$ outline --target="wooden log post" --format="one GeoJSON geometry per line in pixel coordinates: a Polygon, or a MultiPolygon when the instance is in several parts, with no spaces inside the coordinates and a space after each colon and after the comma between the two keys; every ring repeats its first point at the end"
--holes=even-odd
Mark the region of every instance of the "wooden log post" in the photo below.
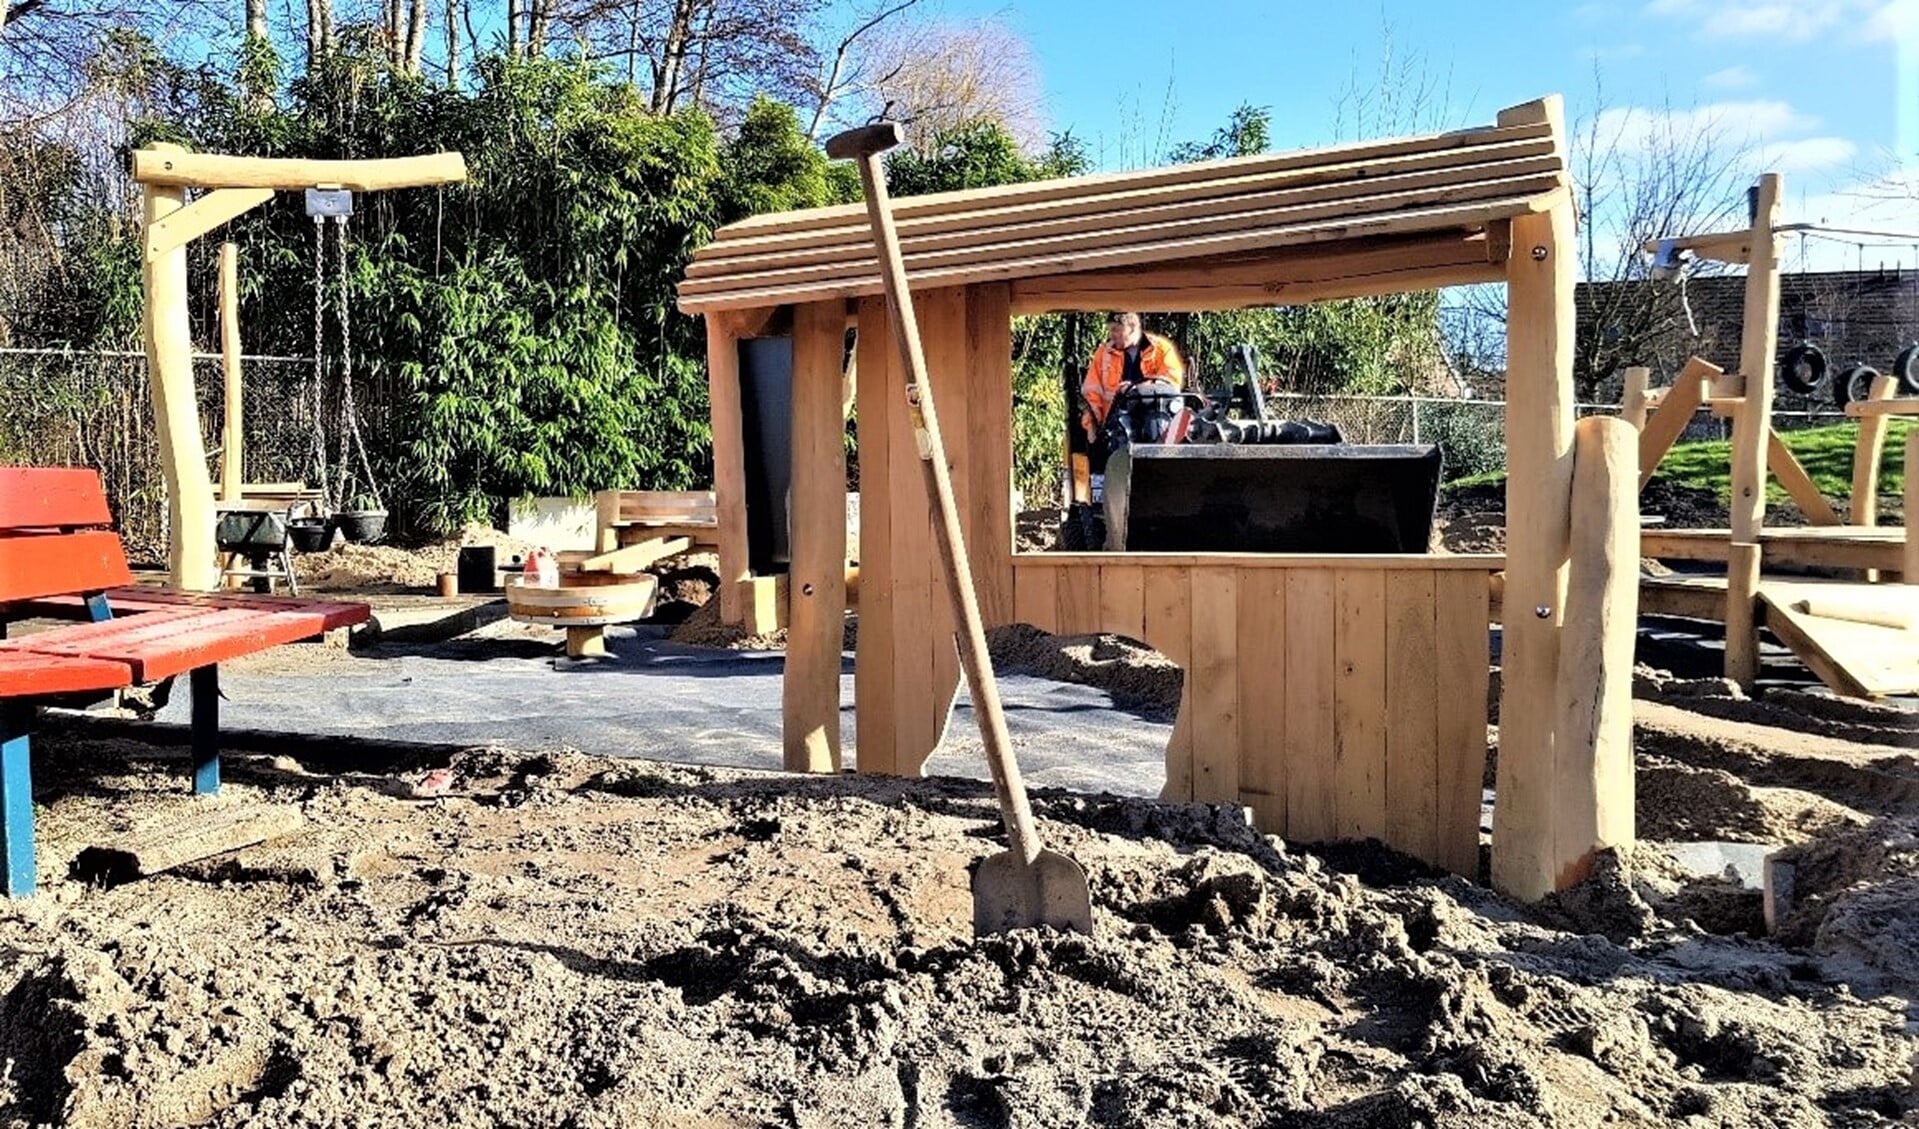
{"type": "MultiPolygon", "coordinates": [[[[1849,513],[1849,524],[1868,527],[1877,525],[1879,481],[1885,441],[1890,423],[1890,416],[1876,413],[1860,413],[1853,463],[1849,513]]],[[[1896,395],[1897,381],[1892,374],[1882,374],[1874,380],[1865,403],[1870,404],[1890,400],[1896,395]]]]}
{"type": "Polygon", "coordinates": [[[1905,526],[1903,545],[1902,581],[1906,584],[1919,584],[1919,535],[1915,535],[1915,528],[1919,526],[1919,426],[1908,431],[1905,444],[1903,474],[1905,526]]]}
{"type": "MultiPolygon", "coordinates": [[[[184,590],[211,590],[216,583],[217,569],[214,536],[213,493],[194,389],[186,271],[185,245],[143,256],[143,283],[146,300],[144,333],[163,475],[168,495],[170,584],[184,590]]],[[[150,226],[185,207],[184,188],[148,184],[142,189],[144,222],[150,226]]]]}
{"type": "Polygon", "coordinates": [[[221,244],[219,262],[219,297],[224,397],[222,448],[221,499],[234,502],[241,498],[243,477],[244,426],[242,397],[241,344],[238,309],[237,247],[232,241],[221,244]]]}
{"type": "MultiPolygon", "coordinates": [[[[1492,876],[1495,887],[1522,899],[1533,900],[1553,890],[1558,873],[1553,865],[1554,759],[1554,695],[1566,583],[1572,469],[1575,248],[1571,205],[1562,201],[1546,212],[1514,218],[1509,281],[1507,412],[1507,562],[1503,620],[1499,760],[1493,834],[1492,876]]],[[[1547,121],[1563,137],[1563,104],[1556,98],[1501,113],[1501,126],[1533,118],[1547,121]]]]}
{"type": "Polygon", "coordinates": [[[1623,373],[1622,402],[1621,417],[1636,430],[1645,428],[1648,412],[1647,395],[1649,387],[1650,370],[1643,366],[1633,366],[1625,369],[1623,373]]]}
{"type": "Polygon", "coordinates": [[[707,350],[719,565],[719,597],[723,622],[740,625],[746,619],[748,560],[745,491],[744,437],[739,372],[739,338],[727,315],[716,313],[706,316],[707,350]]]}
{"type": "Polygon", "coordinates": [[[1775,229],[1781,186],[1779,174],[1767,173],[1760,178],[1751,229],[1750,258],[1745,290],[1740,366],[1744,381],[1744,401],[1733,423],[1731,524],[1733,543],[1754,547],[1750,566],[1728,571],[1725,670],[1726,677],[1748,688],[1759,673],[1756,604],[1760,564],[1757,551],[1765,519],[1768,443],[1771,428],[1777,329],[1780,299],[1778,240],[1775,229]]]}
{"type": "Polygon", "coordinates": [[[1569,578],[1560,643],[1554,739],[1557,808],[1554,820],[1555,884],[1562,889],[1589,876],[1595,851],[1631,844],[1634,836],[1632,685],[1638,594],[1639,527],[1637,489],[1637,435],[1629,422],[1595,416],[1578,422],[1575,431],[1569,578]]]}
{"type": "Polygon", "coordinates": [[[790,567],[787,579],[789,627],[782,692],[784,765],[789,771],[836,772],[841,768],[840,695],[846,596],[846,473],[841,378],[845,317],[843,301],[800,305],[795,316],[791,424],[790,567]]]}

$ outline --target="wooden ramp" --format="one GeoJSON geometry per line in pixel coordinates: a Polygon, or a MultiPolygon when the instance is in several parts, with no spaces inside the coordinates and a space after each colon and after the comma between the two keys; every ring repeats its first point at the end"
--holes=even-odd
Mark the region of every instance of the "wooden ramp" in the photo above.
{"type": "Polygon", "coordinates": [[[1900,586],[1822,581],[1765,579],[1759,585],[1758,596],[1764,610],[1766,624],[1825,684],[1839,694],[1867,698],[1919,693],[1919,630],[1857,620],[1856,615],[1919,623],[1919,590],[1900,586]]]}

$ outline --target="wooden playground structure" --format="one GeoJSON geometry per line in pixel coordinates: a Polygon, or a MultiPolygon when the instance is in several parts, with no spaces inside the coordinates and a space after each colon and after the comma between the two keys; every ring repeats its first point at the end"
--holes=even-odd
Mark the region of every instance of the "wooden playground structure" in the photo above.
{"type": "MultiPolygon", "coordinates": [[[[904,199],[894,206],[977,587],[988,624],[1025,622],[1055,633],[1112,632],[1148,642],[1185,669],[1183,700],[1167,755],[1167,798],[1248,805],[1264,831],[1306,841],[1371,836],[1467,876],[1478,874],[1494,577],[1504,575],[1501,731],[1492,867],[1495,885],[1532,899],[1584,877],[1594,851],[1633,839],[1630,698],[1638,532],[1633,431],[1610,419],[1573,423],[1574,248],[1562,105],[1557,97],[1507,109],[1492,126],[1452,133],[904,199]],[[1083,309],[1205,310],[1308,302],[1479,283],[1505,283],[1510,298],[1507,555],[1016,553],[1013,530],[1011,317],[1083,309]]],[[[707,320],[723,617],[741,623],[783,593],[789,633],[784,694],[784,753],[789,769],[832,772],[842,767],[839,687],[848,557],[860,561],[862,600],[856,663],[857,765],[861,771],[918,775],[942,739],[959,677],[950,611],[941,595],[932,531],[870,230],[858,205],[754,217],[723,229],[696,256],[680,289],[680,307],[707,320]],[[741,388],[742,343],[774,335],[791,339],[789,567],[783,576],[749,574],[741,388]],[[842,377],[846,330],[856,330],[854,391],[862,472],[858,553],[849,555],[842,377]]]]}
{"type": "MultiPolygon", "coordinates": [[[[1629,370],[1625,397],[1627,420],[1641,427],[1639,463],[1641,488],[1700,409],[1733,421],[1731,526],[1725,529],[1643,530],[1642,553],[1646,558],[1724,563],[1725,577],[1693,575],[1642,578],[1644,610],[1725,622],[1725,676],[1749,688],[1759,676],[1759,627],[1766,626],[1836,693],[1869,698],[1919,691],[1919,637],[1909,627],[1919,619],[1919,547],[1907,528],[1878,526],[1879,478],[1890,419],[1919,414],[1919,398],[1897,397],[1894,376],[1878,375],[1867,399],[1849,404],[1845,414],[1858,421],[1847,520],[1843,520],[1775,430],[1772,415],[1780,301],[1778,211],[1782,179],[1767,173],[1757,184],[1749,229],[1657,241],[1704,259],[1747,265],[1739,372],[1731,375],[1695,357],[1666,389],[1648,390],[1646,369],[1629,370]],[[1777,482],[1811,524],[1768,527],[1766,521],[1768,476],[1777,482]],[[1799,572],[1767,575],[1765,565],[1799,572]],[[1883,583],[1896,573],[1903,585],[1883,583]]],[[[1905,466],[1919,466],[1919,429],[1906,436],[1905,466]]],[[[1911,472],[1904,481],[1907,521],[1919,508],[1911,472]]]]}
{"type": "MultiPolygon", "coordinates": [[[[132,153],[133,178],[141,187],[144,223],[143,267],[144,335],[162,468],[168,496],[170,583],[178,589],[211,590],[220,576],[214,537],[214,494],[193,380],[186,255],[189,243],[270,200],[275,192],[317,189],[367,191],[458,183],[466,178],[465,162],[459,153],[367,160],[276,159],[192,153],[164,142],[132,153]],[[188,190],[201,190],[190,203],[188,190]]],[[[240,469],[237,291],[232,256],[223,250],[221,268],[223,355],[226,359],[227,409],[222,475],[225,500],[238,501],[240,469]]]]}

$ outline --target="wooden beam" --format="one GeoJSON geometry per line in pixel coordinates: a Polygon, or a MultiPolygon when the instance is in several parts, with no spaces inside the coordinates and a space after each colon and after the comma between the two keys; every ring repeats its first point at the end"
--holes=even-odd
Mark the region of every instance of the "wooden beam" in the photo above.
{"type": "MultiPolygon", "coordinates": [[[[1153,168],[907,197],[895,201],[895,210],[902,229],[933,216],[991,206],[1009,206],[1073,198],[1101,191],[1136,190],[1213,180],[1223,176],[1249,176],[1357,162],[1376,161],[1409,154],[1435,152],[1469,152],[1507,143],[1556,137],[1544,121],[1509,126],[1499,126],[1418,137],[1364,142],[1322,148],[1153,168]]],[[[741,220],[722,229],[720,236],[726,240],[753,235],[814,231],[853,224],[864,216],[863,205],[852,204],[787,213],[770,213],[741,220]]]]}
{"type": "Polygon", "coordinates": [[[244,439],[240,330],[238,312],[237,248],[233,242],[221,244],[219,262],[219,296],[224,403],[221,462],[221,498],[225,501],[238,501],[242,492],[244,439]]]}
{"type": "Polygon", "coordinates": [[[289,190],[324,187],[369,191],[460,183],[468,177],[462,154],[451,152],[396,158],[336,160],[270,158],[191,153],[174,146],[158,144],[132,153],[133,180],[144,185],[214,189],[237,188],[289,190]]]}
{"type": "Polygon", "coordinates": [[[1649,388],[1650,369],[1643,366],[1632,366],[1625,369],[1623,373],[1621,418],[1638,431],[1646,426],[1648,411],[1647,395],[1649,388]]]}
{"type": "Polygon", "coordinates": [[[1902,546],[1903,550],[1902,581],[1909,585],[1919,585],[1919,427],[1907,432],[1903,468],[1904,502],[1905,524],[1902,546]]]}
{"type": "Polygon", "coordinates": [[[1118,564],[1152,567],[1221,567],[1237,569],[1436,571],[1468,571],[1497,572],[1505,567],[1505,558],[1497,554],[1351,554],[1329,555],[1293,553],[1225,553],[1128,552],[1121,554],[1098,552],[1047,552],[1014,553],[1011,565],[1019,571],[1065,568],[1082,568],[1118,564]]]}
{"type": "Polygon", "coordinates": [[[1728,263],[1741,264],[1750,262],[1753,234],[1751,230],[1646,240],[1641,247],[1648,254],[1659,252],[1662,244],[1669,242],[1679,249],[1690,250],[1699,258],[1728,263]]]}
{"type": "Polygon", "coordinates": [[[739,364],[739,342],[723,319],[709,317],[706,322],[709,389],[719,564],[719,594],[723,622],[741,625],[747,616],[746,596],[742,588],[748,576],[748,561],[743,424],[739,364]]]}
{"type": "MultiPolygon", "coordinates": [[[[1040,274],[1072,273],[1159,259],[1189,259],[1353,239],[1424,232],[1477,230],[1492,222],[1550,210],[1570,199],[1564,188],[1545,192],[1427,207],[1360,217],[1343,216],[1277,227],[1167,240],[1149,246],[1136,242],[1099,249],[1051,248],[1034,255],[911,271],[908,278],[915,290],[991,281],[1008,281],[1040,274]]],[[[678,307],[685,313],[758,307],[783,302],[867,296],[880,290],[876,271],[856,275],[824,278],[794,278],[756,279],[746,275],[730,280],[736,288],[693,293],[691,283],[681,286],[678,307]]]]}
{"type": "MultiPolygon", "coordinates": [[[[1514,251],[1509,282],[1507,413],[1507,554],[1498,773],[1492,864],[1494,886],[1527,901],[1553,891],[1558,874],[1553,862],[1555,792],[1554,703],[1566,590],[1572,478],[1575,246],[1571,205],[1565,203],[1546,214],[1513,220],[1514,251]]],[[[1554,98],[1537,109],[1558,129],[1564,110],[1554,98]]]]}
{"type": "Polygon", "coordinates": [[[1637,432],[1623,420],[1592,416],[1576,424],[1569,578],[1556,688],[1554,857],[1555,885],[1562,890],[1588,877],[1597,851],[1630,846],[1634,838],[1632,683],[1637,618],[1639,527],[1636,480],[1637,432]]]}
{"type": "MultiPolygon", "coordinates": [[[[1849,512],[1849,524],[1860,526],[1876,526],[1880,473],[1889,421],[1889,416],[1878,414],[1862,414],[1855,442],[1849,512]]],[[[1890,374],[1882,374],[1874,380],[1865,403],[1888,402],[1894,397],[1897,385],[1896,378],[1890,374]]]]}
{"type": "Polygon", "coordinates": [[[1667,453],[1689,425],[1701,401],[1705,384],[1722,371],[1697,356],[1689,359],[1647,423],[1640,436],[1640,487],[1642,491],[1667,453]]]}
{"type": "Polygon", "coordinates": [[[690,550],[693,544],[692,538],[681,536],[654,538],[601,552],[582,560],[577,568],[583,572],[631,573],[640,571],[657,562],[690,550]]]}
{"type": "MultiPolygon", "coordinates": [[[[1870,399],[1847,404],[1844,410],[1847,416],[1857,418],[1879,416],[1906,416],[1919,415],[1919,396],[1899,398],[1870,399]]],[[[1881,375],[1880,380],[1890,379],[1881,375]]]]}
{"type": "MultiPolygon", "coordinates": [[[[1531,176],[1541,192],[1554,187],[1563,171],[1549,144],[1535,142],[1538,154],[1523,159],[1416,170],[1366,169],[1329,183],[1324,177],[1306,184],[1211,184],[1169,196],[1098,196],[1010,211],[983,211],[941,222],[945,231],[902,230],[902,252],[915,266],[936,265],[941,254],[973,255],[983,247],[1070,237],[1097,240],[1124,237],[1116,234],[1149,226],[1170,231],[1232,230],[1260,217],[1362,214],[1391,207],[1512,194],[1505,186],[1531,176]]],[[[687,279],[726,278],[737,274],[834,265],[855,270],[872,269],[871,233],[849,226],[825,240],[813,235],[793,246],[752,240],[708,245],[714,252],[695,258],[686,271],[687,279]]]]}
{"type": "Polygon", "coordinates": [[[1840,525],[1841,520],[1807,472],[1776,430],[1769,428],[1767,456],[1769,469],[1811,524],[1818,525],[1840,525]]]}
{"type": "Polygon", "coordinates": [[[1319,281],[1244,283],[1184,286],[1162,285],[1147,265],[1133,284],[1109,289],[1081,285],[1052,290],[1055,279],[1022,279],[1031,295],[1014,307],[1018,314],[1081,311],[1100,312],[1116,309],[1143,309],[1158,312],[1200,312],[1230,309],[1295,305],[1334,300],[1415,292],[1449,287],[1504,282],[1507,273],[1504,265],[1478,261],[1366,274],[1359,272],[1319,281]]]}
{"type": "Polygon", "coordinates": [[[790,569],[788,574],[789,626],[782,695],[784,768],[800,772],[838,772],[841,767],[840,692],[845,623],[847,523],[844,421],[840,408],[845,315],[842,303],[824,302],[799,306],[795,318],[791,416],[790,569]]]}
{"type": "MultiPolygon", "coordinates": [[[[1510,214],[1512,201],[1529,199],[1557,191],[1563,176],[1555,171],[1440,188],[1382,193],[1378,195],[1152,222],[1098,224],[1076,220],[1068,231],[1032,236],[1018,228],[976,233],[954,246],[912,254],[908,261],[915,288],[947,271],[980,269],[995,264],[1093,256],[1100,252],[1124,252],[1134,262],[1142,258],[1142,249],[1254,238],[1291,229],[1309,230],[1323,224],[1389,224],[1401,216],[1438,211],[1492,209],[1479,222],[1510,214]]],[[[747,269],[729,268],[727,273],[688,277],[678,288],[683,301],[748,288],[802,288],[878,277],[870,244],[850,251],[851,257],[816,264],[785,267],[746,260],[747,269]]],[[[942,278],[942,285],[961,280],[942,278]]]]}
{"type": "Polygon", "coordinates": [[[1729,584],[1725,665],[1726,677],[1750,688],[1758,673],[1758,643],[1753,610],[1758,578],[1757,548],[1766,508],[1767,437],[1771,434],[1775,360],[1780,294],[1776,221],[1782,186],[1779,174],[1767,173],[1760,178],[1755,213],[1751,224],[1750,264],[1746,278],[1740,363],[1740,372],[1746,375],[1743,409],[1735,416],[1732,449],[1731,529],[1734,543],[1753,545],[1752,568],[1728,571],[1729,584]]]}
{"type": "MultiPolygon", "coordinates": [[[[160,458],[168,499],[170,583],[177,588],[196,591],[212,590],[216,584],[213,497],[192,374],[185,246],[180,246],[143,263],[144,334],[160,458]]],[[[185,208],[184,188],[149,185],[143,189],[143,215],[148,228],[185,208]]]]}
{"type": "Polygon", "coordinates": [[[144,244],[146,258],[151,260],[188,243],[271,199],[275,191],[267,188],[227,188],[208,192],[184,207],[153,223],[146,228],[144,244]]]}

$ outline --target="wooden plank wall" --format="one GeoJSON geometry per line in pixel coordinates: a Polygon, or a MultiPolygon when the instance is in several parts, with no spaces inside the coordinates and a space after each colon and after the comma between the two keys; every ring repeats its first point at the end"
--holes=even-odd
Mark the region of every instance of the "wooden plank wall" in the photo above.
{"type": "MultiPolygon", "coordinates": [[[[881,299],[862,299],[858,307],[857,411],[861,466],[861,615],[856,667],[856,756],[860,771],[918,775],[944,735],[959,679],[950,605],[934,544],[931,513],[904,404],[905,377],[881,299]]],[[[915,310],[982,611],[989,627],[1012,619],[1011,347],[1009,290],[1003,283],[915,292],[915,310]]]]}
{"type": "Polygon", "coordinates": [[[1186,670],[1185,692],[1168,753],[1166,799],[1245,804],[1263,831],[1302,841],[1373,837],[1451,871],[1476,877],[1488,714],[1489,650],[1489,572],[1460,567],[1288,567],[1272,558],[1171,565],[1114,562],[1061,564],[1022,556],[1012,563],[1015,618],[1055,633],[1109,632],[1143,641],[1186,670]]]}

